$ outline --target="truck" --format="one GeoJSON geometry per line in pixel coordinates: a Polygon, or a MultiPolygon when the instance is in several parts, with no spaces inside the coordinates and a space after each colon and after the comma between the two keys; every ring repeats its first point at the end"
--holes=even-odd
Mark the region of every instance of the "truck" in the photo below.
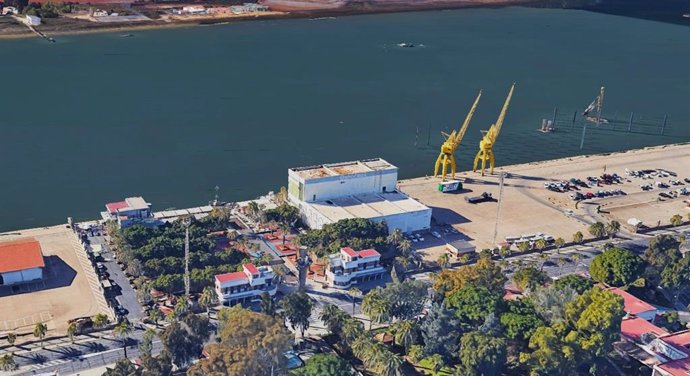
{"type": "Polygon", "coordinates": [[[484,192],[481,195],[477,196],[469,197],[465,197],[465,201],[469,202],[467,203],[475,204],[487,201],[493,201],[492,193],[484,192]]]}
{"type": "Polygon", "coordinates": [[[445,193],[450,192],[455,192],[461,190],[463,187],[462,182],[461,182],[457,180],[452,180],[450,181],[444,182],[440,182],[438,185],[438,191],[445,193]]]}

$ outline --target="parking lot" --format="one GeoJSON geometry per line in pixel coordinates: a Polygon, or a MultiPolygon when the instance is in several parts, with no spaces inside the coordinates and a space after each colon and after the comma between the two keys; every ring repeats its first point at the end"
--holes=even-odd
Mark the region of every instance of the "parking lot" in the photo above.
{"type": "Polygon", "coordinates": [[[464,172],[456,174],[457,179],[463,181],[463,191],[444,193],[438,191],[439,178],[427,177],[400,181],[398,187],[403,192],[432,208],[434,225],[449,224],[470,238],[479,249],[492,248],[507,237],[538,233],[543,233],[570,241],[575,232],[580,231],[588,237],[587,226],[596,221],[618,220],[625,227],[629,218],[637,218],[650,227],[656,226],[659,221],[663,224],[668,224],[670,216],[680,214],[687,220],[687,196],[680,195],[670,199],[659,196],[662,191],[676,190],[684,186],[690,188],[690,183],[685,183],[684,178],[690,178],[690,145],[670,145],[605,155],[581,156],[498,168],[495,175],[482,177],[478,173],[464,172]],[[498,204],[497,200],[488,200],[474,205],[463,198],[488,192],[496,199],[500,196],[498,174],[502,169],[505,173],[503,195],[495,245],[494,234],[498,204]],[[645,179],[626,175],[626,170],[655,170],[662,169],[677,174],[653,179],[645,179]],[[571,178],[582,180],[587,186],[561,192],[547,189],[549,183],[570,182],[571,178]],[[626,194],[605,194],[585,200],[574,200],[569,196],[577,192],[583,194],[619,190],[626,194]],[[599,177],[616,173],[621,178],[619,182],[591,182],[587,177],[599,177]],[[649,182],[654,183],[663,179],[670,187],[644,191],[639,186],[649,182]],[[670,180],[680,180],[684,184],[673,186],[670,180]]]}
{"type": "Polygon", "coordinates": [[[43,281],[14,287],[8,286],[0,288],[0,331],[14,331],[18,333],[28,333],[33,331],[33,327],[38,321],[47,324],[49,331],[54,331],[61,335],[65,333],[68,319],[108,312],[104,299],[98,296],[97,285],[93,284],[94,274],[84,273],[83,264],[79,252],[83,252],[73,232],[63,225],[15,232],[10,235],[0,236],[0,241],[9,240],[31,236],[40,242],[46,266],[43,281]]]}

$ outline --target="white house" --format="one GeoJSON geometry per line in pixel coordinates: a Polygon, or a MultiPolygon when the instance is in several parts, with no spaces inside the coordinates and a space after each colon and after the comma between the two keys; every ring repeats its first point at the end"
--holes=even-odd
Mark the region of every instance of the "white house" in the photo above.
{"type": "Polygon", "coordinates": [[[385,270],[380,264],[380,254],[375,250],[371,249],[356,251],[349,247],[344,247],[337,253],[329,256],[329,266],[326,272],[326,280],[332,287],[344,289],[349,287],[354,284],[367,281],[381,279],[385,270]]]}
{"type": "Polygon", "coordinates": [[[302,219],[310,228],[319,229],[327,224],[350,218],[363,218],[376,222],[385,222],[390,232],[397,228],[405,232],[411,232],[430,229],[432,210],[415,200],[396,190],[398,168],[380,158],[296,168],[288,169],[288,195],[290,202],[299,207],[302,219]]]}
{"type": "Polygon", "coordinates": [[[28,15],[26,15],[26,19],[25,21],[27,25],[34,26],[39,26],[41,23],[41,18],[36,16],[28,15]]]}
{"type": "Polygon", "coordinates": [[[11,285],[24,283],[39,280],[43,278],[43,270],[45,266],[40,243],[34,239],[29,238],[0,243],[0,285],[11,285]]]}
{"type": "Polygon", "coordinates": [[[123,201],[110,203],[106,204],[106,211],[101,213],[102,218],[105,220],[116,220],[122,229],[136,224],[142,224],[148,226],[156,226],[161,223],[153,216],[151,209],[151,204],[146,202],[142,197],[129,197],[123,201]]]}
{"type": "Polygon", "coordinates": [[[220,302],[225,305],[232,305],[244,302],[249,302],[253,300],[260,299],[261,294],[266,291],[271,297],[276,293],[278,285],[278,279],[270,266],[260,266],[258,267],[251,263],[243,264],[243,270],[239,272],[228,273],[215,276],[215,290],[220,302]]]}

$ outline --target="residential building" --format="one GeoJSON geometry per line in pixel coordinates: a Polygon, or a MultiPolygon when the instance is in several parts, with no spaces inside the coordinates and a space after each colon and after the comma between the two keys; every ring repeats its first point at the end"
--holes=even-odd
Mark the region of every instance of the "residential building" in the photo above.
{"type": "Polygon", "coordinates": [[[327,224],[350,218],[365,218],[372,221],[386,223],[390,232],[397,228],[405,232],[411,232],[430,229],[432,210],[415,200],[396,190],[398,168],[380,158],[356,161],[295,168],[288,169],[288,199],[299,208],[303,220],[310,228],[319,229],[327,224]]]}
{"type": "Polygon", "coordinates": [[[326,280],[332,287],[344,289],[348,288],[352,285],[367,281],[381,279],[385,270],[380,264],[380,254],[375,250],[371,249],[356,251],[349,247],[344,247],[337,253],[329,256],[329,266],[326,272],[326,280]]]}
{"type": "Polygon", "coordinates": [[[43,270],[45,267],[42,251],[40,244],[37,240],[31,238],[23,239],[0,243],[0,286],[5,285],[12,285],[30,282],[43,279],[43,270]]]}
{"type": "Polygon", "coordinates": [[[624,309],[627,314],[636,316],[650,322],[654,322],[658,310],[655,307],[648,303],[619,288],[608,288],[609,291],[620,296],[624,299],[624,309]]]}
{"type": "Polygon", "coordinates": [[[467,255],[471,258],[476,255],[476,247],[466,240],[457,240],[446,244],[445,252],[450,256],[452,262],[458,261],[463,255],[467,255]]]}
{"type": "Polygon", "coordinates": [[[151,209],[151,204],[146,202],[142,197],[129,197],[123,201],[117,202],[113,202],[106,204],[106,211],[101,213],[102,218],[105,220],[116,220],[121,228],[126,228],[136,224],[142,224],[146,226],[156,226],[161,223],[153,216],[151,209]]]}
{"type": "Polygon", "coordinates": [[[221,303],[225,305],[233,305],[260,299],[262,292],[267,292],[272,296],[276,293],[278,285],[278,279],[270,266],[260,266],[258,267],[251,263],[243,264],[243,271],[216,275],[215,278],[215,290],[221,303]]]}

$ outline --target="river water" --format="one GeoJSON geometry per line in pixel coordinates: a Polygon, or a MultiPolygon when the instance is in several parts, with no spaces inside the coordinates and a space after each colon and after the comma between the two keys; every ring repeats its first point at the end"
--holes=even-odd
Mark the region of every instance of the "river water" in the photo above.
{"type": "Polygon", "coordinates": [[[335,19],[262,21],[213,26],[136,32],[131,39],[112,33],[59,37],[54,45],[38,39],[0,40],[0,61],[3,76],[0,105],[0,229],[7,230],[63,223],[68,215],[80,219],[96,218],[104,203],[141,194],[158,210],[203,204],[212,199],[216,184],[223,200],[249,199],[286,184],[288,167],[382,156],[400,167],[401,178],[431,174],[442,131],[460,124],[480,87],[485,93],[457,156],[460,170],[468,169],[482,130],[495,120],[511,82],[518,84],[505,124],[495,149],[498,165],[690,140],[690,27],[588,12],[547,9],[507,8],[424,12],[344,17],[335,19]],[[604,115],[621,124],[589,128],[581,151],[581,120],[571,123],[574,110],[581,110],[594,99],[601,84],[607,87],[604,115]],[[552,118],[554,107],[558,107],[559,130],[551,135],[536,132],[543,118],[552,118]],[[634,127],[628,133],[626,122],[635,111],[634,127]],[[415,48],[398,48],[400,42],[415,43],[415,48]],[[660,135],[664,115],[667,119],[664,135],[660,135]]]}

